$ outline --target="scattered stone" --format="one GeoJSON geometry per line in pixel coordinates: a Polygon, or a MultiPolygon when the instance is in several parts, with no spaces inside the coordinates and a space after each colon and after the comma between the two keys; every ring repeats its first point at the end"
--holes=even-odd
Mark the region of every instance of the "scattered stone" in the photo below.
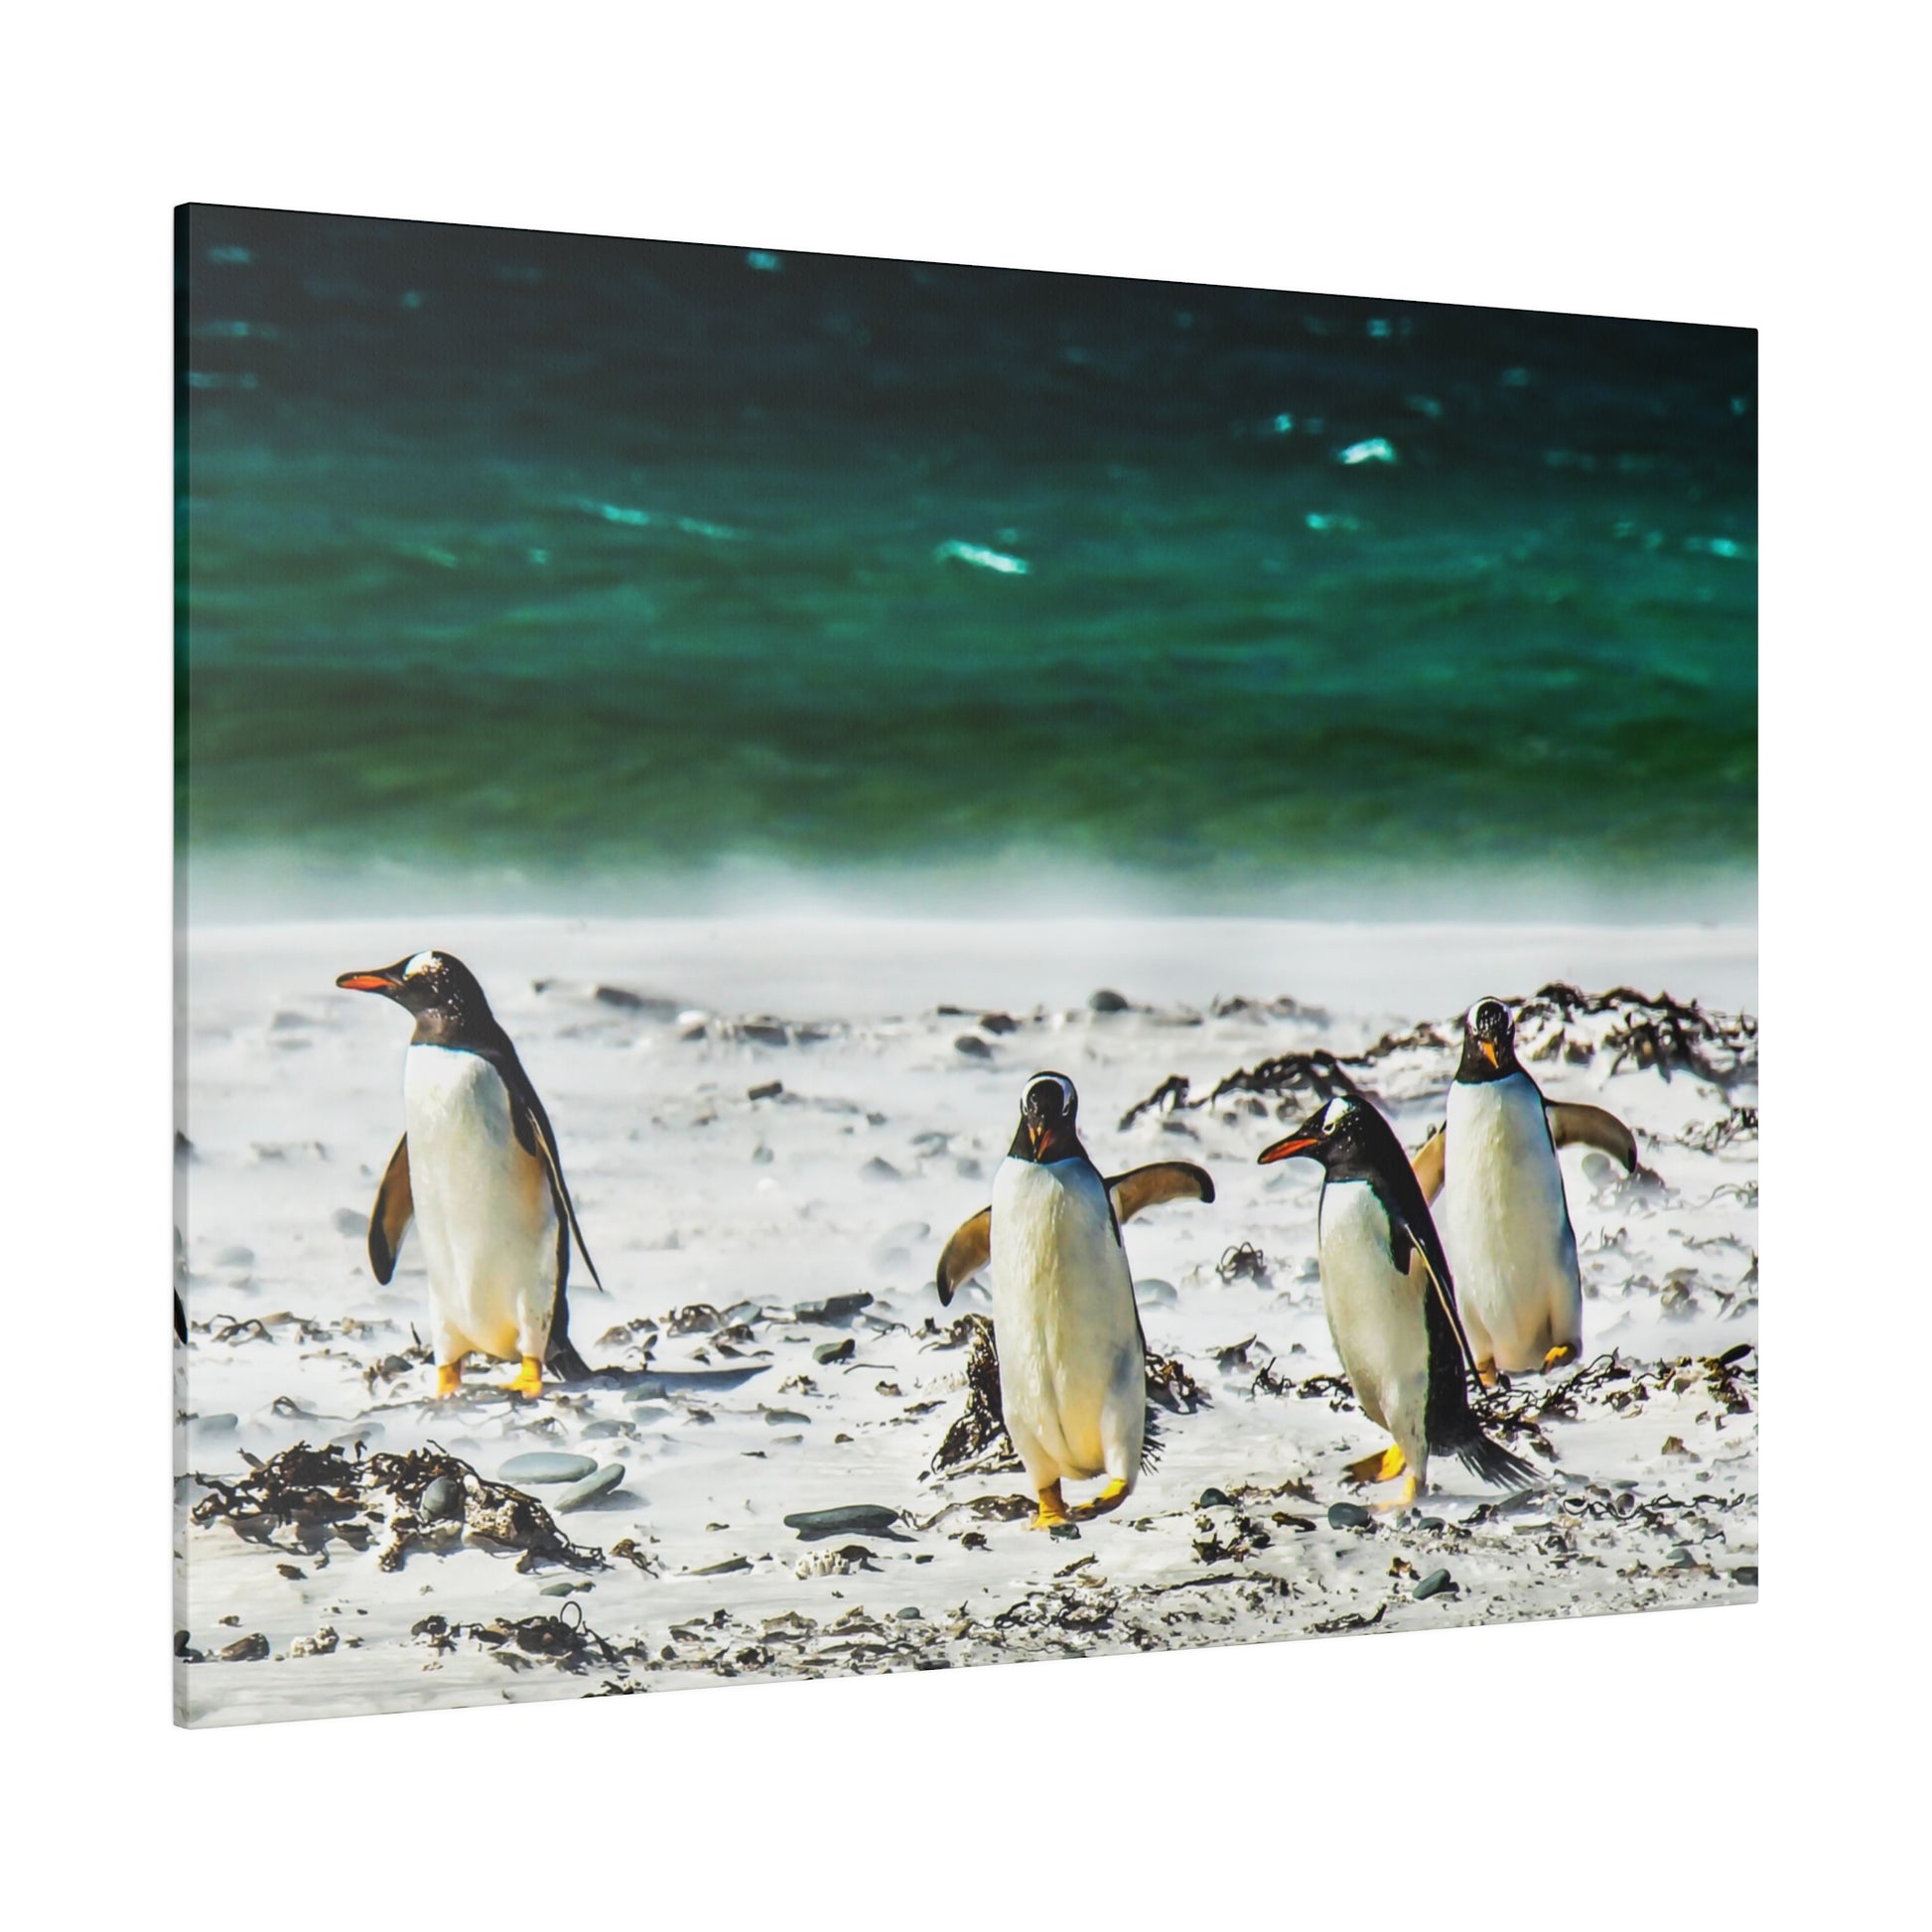
{"type": "Polygon", "coordinates": [[[357,1238],[364,1234],[368,1224],[368,1215],[348,1208],[338,1208],[333,1217],[333,1224],[337,1232],[345,1237],[357,1238]]]}
{"type": "Polygon", "coordinates": [[[747,1088],[748,1098],[753,1101],[771,1099],[781,1096],[784,1090],[782,1081],[772,1080],[747,1088]]]}
{"type": "Polygon", "coordinates": [[[1166,1307],[1177,1304],[1177,1292],[1173,1284],[1158,1278],[1148,1278],[1135,1282],[1136,1301],[1144,1305],[1166,1307]]]}
{"type": "Polygon", "coordinates": [[[464,1509],[464,1494],[461,1482],[449,1476],[437,1476],[424,1489],[418,1505],[419,1514],[427,1520],[438,1521],[462,1516],[464,1509]]]}
{"type": "Polygon", "coordinates": [[[748,1571],[753,1567],[749,1559],[738,1556],[688,1572],[692,1576],[704,1577],[727,1575],[748,1571]]]}
{"type": "Polygon", "coordinates": [[[1729,1573],[1732,1581],[1743,1587],[1756,1587],[1758,1584],[1758,1568],[1754,1565],[1735,1566],[1729,1573]]]}
{"type": "Polygon", "coordinates": [[[291,1643],[288,1654],[291,1659],[334,1654],[340,1642],[338,1631],[332,1626],[324,1624],[313,1636],[298,1638],[291,1643]]]}
{"type": "Polygon", "coordinates": [[[215,1653],[218,1661],[227,1662],[259,1661],[269,1657],[271,1647],[265,1635],[256,1632],[237,1639],[222,1647],[215,1653]]]}
{"type": "Polygon", "coordinates": [[[1070,1522],[1051,1525],[1047,1533],[1051,1539],[1061,1541],[1081,1540],[1081,1533],[1077,1524],[1070,1522]]]}
{"type": "Polygon", "coordinates": [[[616,1489],[626,1473],[624,1464],[614,1462],[596,1468],[595,1472],[572,1484],[560,1492],[550,1504],[555,1514],[567,1513],[584,1507],[616,1489]]]}
{"type": "Polygon", "coordinates": [[[1448,1569],[1438,1569],[1424,1577],[1413,1587],[1412,1595],[1416,1600],[1424,1600],[1443,1592],[1456,1593],[1456,1587],[1448,1569]]]}
{"type": "Polygon", "coordinates": [[[833,1364],[850,1360],[856,1352],[856,1340],[848,1336],[839,1341],[819,1344],[813,1350],[813,1360],[819,1364],[833,1364]]]}
{"type": "Polygon", "coordinates": [[[897,1611],[897,1615],[899,1620],[910,1621],[923,1621],[923,1612],[916,1606],[904,1606],[897,1611]]]}
{"type": "Polygon", "coordinates": [[[1329,1505],[1327,1512],[1327,1524],[1332,1529],[1359,1529],[1368,1527],[1372,1520],[1369,1510],[1361,1505],[1339,1501],[1329,1505]]]}
{"type": "Polygon", "coordinates": [[[793,1312],[796,1319],[803,1322],[825,1325],[846,1325],[874,1301],[870,1292],[858,1291],[829,1297],[822,1302],[795,1305],[793,1312]]]}
{"type": "Polygon", "coordinates": [[[793,1410],[765,1408],[762,1413],[766,1424],[773,1427],[797,1426],[809,1424],[811,1420],[809,1416],[793,1410]]]}
{"type": "Polygon", "coordinates": [[[602,1419],[588,1424],[581,1433],[584,1440],[597,1440],[629,1436],[632,1432],[631,1425],[612,1419],[602,1419]]]}
{"type": "Polygon", "coordinates": [[[738,1031],[742,1037],[762,1044],[780,1047],[789,1044],[789,1035],[784,1026],[776,1022],[764,1021],[747,1021],[740,1024],[738,1031]]]}
{"type": "Polygon", "coordinates": [[[566,1580],[541,1587],[538,1593],[547,1596],[559,1597],[582,1591],[588,1591],[595,1587],[588,1582],[566,1580]]]}
{"type": "Polygon", "coordinates": [[[836,1535],[861,1535],[892,1536],[900,1520],[900,1512],[881,1505],[857,1504],[789,1514],[782,1519],[785,1527],[795,1530],[801,1540],[815,1541],[836,1535]]]}
{"type": "Polygon", "coordinates": [[[897,1181],[902,1178],[900,1171],[891,1163],[880,1157],[875,1157],[866,1163],[860,1172],[862,1178],[873,1181],[897,1181]]]}
{"type": "Polygon", "coordinates": [[[1091,994],[1088,1002],[1089,1010],[1096,1014],[1117,1014],[1129,1010],[1130,1004],[1125,997],[1116,991],[1102,988],[1091,994]]]}
{"type": "Polygon", "coordinates": [[[1210,1486],[1202,1491],[1195,1506],[1200,1509],[1232,1506],[1230,1497],[1221,1489],[1210,1486]]]}
{"type": "Polygon", "coordinates": [[[498,1469],[498,1480],[515,1485],[575,1484],[592,1475],[598,1466],[594,1460],[585,1456],[555,1451],[531,1451],[513,1456],[498,1469]]]}
{"type": "Polygon", "coordinates": [[[1019,1030],[1020,1022],[1004,1012],[990,1012],[980,1016],[978,1023],[982,1031],[998,1035],[1011,1035],[1019,1030]]]}
{"type": "Polygon", "coordinates": [[[985,1060],[993,1058],[993,1050],[988,1041],[978,1035],[969,1034],[956,1036],[953,1042],[954,1050],[963,1056],[985,1060]]]}

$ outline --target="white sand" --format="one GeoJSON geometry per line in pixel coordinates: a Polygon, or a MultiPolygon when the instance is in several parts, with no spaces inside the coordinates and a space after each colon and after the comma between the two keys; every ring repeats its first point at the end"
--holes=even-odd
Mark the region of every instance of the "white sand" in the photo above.
{"type": "MultiPolygon", "coordinates": [[[[336,1541],[328,1559],[242,1540],[222,1522],[186,1529],[179,1622],[200,1652],[259,1631],[269,1659],[178,1667],[180,1711],[197,1725],[585,1694],[611,1681],[640,1687],[1294,1634],[1356,1617],[1389,1629],[1750,1598],[1757,1538],[1755,1413],[1726,1414],[1697,1373],[1621,1409],[1599,1396],[1545,1432],[1559,1467],[1549,1496],[1463,1527],[1494,1495],[1442,1465],[1429,1509],[1446,1527],[1328,1528],[1342,1461],[1381,1443],[1359,1412],[1251,1388],[1264,1362],[1297,1380],[1336,1369],[1312,1278],[1314,1170],[1253,1165],[1279,1127],[1238,1100],[1118,1130],[1120,1115],[1173,1072],[1204,1092],[1221,1075],[1292,1049],[1354,1050],[1387,1031],[1559,979],[1755,1009],[1755,935],[1746,930],[1327,927],[1236,920],[1091,921],[1063,926],[876,921],[444,921],[431,933],[389,924],[200,929],[188,942],[183,1232],[189,1265],[183,1468],[228,1477],[295,1442],[359,1437],[371,1451],[441,1444],[488,1475],[519,1449],[558,1447],[625,1464],[623,1486],[560,1527],[600,1549],[633,1538],[656,1574],[617,1559],[571,1600],[629,1663],[578,1673],[463,1639],[442,1655],[409,1631],[431,1612],[458,1624],[561,1609],[543,1587],[578,1575],[470,1544],[387,1572],[336,1541]],[[988,1304],[977,1289],[942,1312],[929,1280],[944,1235],[986,1199],[1027,1072],[1046,1064],[1076,1079],[1087,1147],[1107,1171],[1178,1154],[1212,1169],[1218,1203],[1157,1209],[1127,1232],[1151,1348],[1180,1358],[1212,1403],[1163,1420],[1165,1453],[1123,1510],[1065,1543],[946,1505],[1020,1493],[1017,1474],[929,1475],[928,1462],[961,1404],[964,1355],[917,1331],[988,1304]],[[427,1368],[371,1387],[363,1373],[424,1326],[425,1288],[410,1249],[387,1291],[369,1276],[359,1227],[400,1125],[404,1018],[385,1003],[335,991],[334,975],[435,942],[478,970],[550,1109],[607,1298],[578,1271],[572,1334],[592,1364],[637,1369],[639,1348],[599,1338],[620,1322],[655,1317],[654,1372],[757,1371],[715,1389],[597,1386],[514,1406],[476,1362],[462,1403],[429,1404],[427,1368]],[[790,1511],[879,1503],[931,1526],[805,1544],[779,1520],[790,1511]],[[753,1328],[729,1358],[713,1334],[669,1332],[670,1314],[706,1303],[753,1328]],[[876,1299],[848,1327],[791,1319],[796,1306],[862,1290],[876,1299]],[[953,1045],[992,1007],[1024,1022],[975,1059],[953,1045]],[[1271,1279],[1224,1283],[1214,1263],[1240,1241],[1265,1251],[1271,1279]],[[1329,1016],[1207,1009],[1234,994],[1326,1007],[1329,1016]],[[762,1014],[821,1036],[764,1045],[737,1029],[762,1014]],[[857,1542],[872,1567],[799,1577],[800,1565],[857,1542]],[[1086,994],[1114,986],[1146,1011],[1094,1017],[1086,994]],[[626,1010],[592,997],[601,982],[671,1004],[626,1010]],[[1417,1602],[1412,1580],[1443,1567],[1458,1589],[1417,1602]],[[341,1639],[331,1655],[287,1655],[326,1625],[341,1639]],[[811,1350],[851,1334],[854,1360],[824,1367],[811,1350]],[[1217,1368],[1216,1351],[1254,1335],[1245,1367],[1217,1368]],[[747,1088],[777,1079],[783,1096],[753,1102],[747,1088]],[[1234,1505],[1197,1510],[1210,1484],[1234,1505]]],[[[1755,1341],[1756,1137],[1708,1153],[1676,1142],[1756,1093],[1625,1069],[1599,1052],[1536,1067],[1548,1093],[1596,1099],[1630,1120],[1668,1193],[1592,1181],[1565,1156],[1588,1293],[1587,1350],[1653,1365],[1755,1341]]],[[[1356,1070],[1413,1146],[1439,1115],[1451,1055],[1417,1049],[1356,1070]]]]}

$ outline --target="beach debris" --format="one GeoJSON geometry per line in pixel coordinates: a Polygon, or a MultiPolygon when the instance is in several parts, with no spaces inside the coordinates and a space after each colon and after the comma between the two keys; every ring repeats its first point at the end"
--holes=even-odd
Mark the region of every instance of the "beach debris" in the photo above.
{"type": "Polygon", "coordinates": [[[956,1036],[953,1042],[954,1050],[965,1057],[989,1060],[993,1057],[993,1048],[987,1040],[976,1035],[967,1034],[956,1036]]]}
{"type": "Polygon", "coordinates": [[[575,1483],[592,1474],[598,1466],[593,1459],[581,1455],[552,1451],[532,1451],[514,1455],[498,1469],[499,1480],[516,1485],[530,1484],[541,1485],[575,1483]]]}
{"type": "Polygon", "coordinates": [[[1271,1273],[1265,1253],[1252,1243],[1245,1241],[1226,1249],[1215,1266],[1215,1273],[1225,1283],[1231,1284],[1241,1280],[1250,1280],[1261,1286],[1269,1285],[1271,1273]]]}
{"type": "Polygon", "coordinates": [[[1341,1501],[1329,1504],[1326,1514],[1327,1525],[1332,1529],[1362,1529],[1370,1526],[1372,1518],[1369,1510],[1362,1505],[1341,1501]]]}
{"type": "Polygon", "coordinates": [[[519,1489],[483,1477],[468,1463],[434,1444],[420,1450],[372,1455],[362,1466],[368,1488],[390,1500],[389,1541],[377,1560],[380,1570],[398,1570],[412,1549],[422,1547],[440,1553],[468,1536],[521,1552],[515,1570],[526,1575],[545,1562],[579,1570],[606,1567],[603,1551],[566,1539],[543,1504],[519,1489]],[[462,1518],[429,1518],[424,1509],[425,1493],[441,1477],[462,1491],[462,1518]]]}
{"type": "Polygon", "coordinates": [[[218,1649],[215,1654],[216,1660],[222,1662],[249,1662],[267,1659],[271,1653],[271,1647],[265,1635],[255,1632],[237,1639],[218,1649]]]}
{"type": "Polygon", "coordinates": [[[858,1291],[829,1297],[820,1302],[794,1305],[793,1315],[796,1320],[811,1324],[846,1326],[856,1316],[873,1304],[874,1298],[869,1292],[858,1291]]]}
{"type": "Polygon", "coordinates": [[[753,1102],[780,1097],[784,1093],[783,1083],[779,1080],[772,1080],[752,1086],[747,1089],[747,1097],[753,1102]]]}
{"type": "Polygon", "coordinates": [[[411,1635],[440,1653],[455,1649],[460,1640],[469,1640],[498,1655],[504,1663],[524,1668],[530,1660],[546,1660],[569,1672],[578,1672],[598,1664],[625,1674],[632,1659],[641,1656],[641,1650],[621,1651],[586,1623],[581,1602],[572,1598],[556,1613],[541,1613],[521,1618],[502,1616],[480,1622],[452,1622],[441,1614],[431,1614],[412,1625],[411,1635]]]}
{"type": "Polygon", "coordinates": [[[817,1344],[813,1350],[814,1362],[823,1365],[831,1365],[851,1360],[856,1352],[856,1340],[848,1335],[842,1340],[817,1344]]]}
{"type": "Polygon", "coordinates": [[[1090,1011],[1097,1015],[1111,1015],[1131,1011],[1130,1002],[1118,992],[1111,989],[1101,988],[1089,995],[1088,1006],[1090,1011]]]}
{"type": "Polygon", "coordinates": [[[1019,1031],[1021,1023],[1007,1013],[995,1011],[983,1014],[979,1017],[978,1024],[982,1031],[997,1035],[1010,1035],[1019,1031]]]}
{"type": "Polygon", "coordinates": [[[1439,1594],[1456,1592],[1457,1587],[1447,1569],[1438,1569],[1421,1578],[1414,1586],[1411,1591],[1412,1597],[1417,1600],[1425,1600],[1439,1594]]]}
{"type": "Polygon", "coordinates": [[[339,1632],[331,1625],[323,1625],[311,1636],[299,1637],[292,1641],[287,1654],[292,1659],[331,1655],[338,1649],[340,1641],[339,1632]]]}

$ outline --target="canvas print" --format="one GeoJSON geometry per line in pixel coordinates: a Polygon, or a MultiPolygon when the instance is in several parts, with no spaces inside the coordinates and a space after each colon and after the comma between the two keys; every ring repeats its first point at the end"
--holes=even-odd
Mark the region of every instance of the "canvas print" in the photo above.
{"type": "Polygon", "coordinates": [[[210,1725],[1750,1602],[1757,1590],[1756,340],[1730,328],[199,206],[178,211],[177,1017],[174,1684],[180,1722],[210,1725]]]}

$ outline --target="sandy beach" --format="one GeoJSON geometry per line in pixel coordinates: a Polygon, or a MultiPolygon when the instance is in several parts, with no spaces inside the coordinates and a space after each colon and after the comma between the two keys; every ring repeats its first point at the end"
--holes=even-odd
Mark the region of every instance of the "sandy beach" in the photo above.
{"type": "Polygon", "coordinates": [[[1231,1641],[1748,1601],[1756,1589],[1756,935],[1745,927],[1388,927],[1125,917],[1060,925],[873,920],[466,921],[190,928],[186,941],[177,1193],[190,1345],[177,1349],[177,1712],[197,1726],[1231,1641]],[[1548,1482],[1516,1498],[1478,1488],[1447,1461],[1422,1512],[1406,1520],[1332,1521],[1344,1461],[1382,1444],[1339,1383],[1313,1269],[1317,1174],[1254,1162],[1308,1097],[1218,1084],[1287,1055],[1317,1055],[1384,1107],[1411,1148],[1441,1119],[1461,1010],[1481,993],[1524,998],[1555,982],[1599,998],[1533,1002],[1520,1047],[1547,1094],[1607,1105],[1637,1130],[1643,1171],[1627,1180],[1598,1154],[1563,1157],[1587,1292],[1584,1364],[1497,1398],[1497,1427],[1548,1482]],[[1212,1171],[1218,1201],[1154,1209],[1126,1230],[1149,1347],[1164,1364],[1160,1457],[1122,1511],[1060,1539],[1026,1529],[1022,1478],[993,1446],[954,1468],[934,1461],[963,1414],[983,1285],[942,1310],[930,1283],[939,1245],[988,1195],[1028,1072],[1049,1065],[1078,1083],[1084,1143],[1105,1172],[1180,1157],[1212,1171]],[[549,1109],[605,1295],[573,1269],[572,1337],[599,1374],[526,1404],[494,1391],[503,1372],[473,1360],[461,1400],[432,1404],[424,1278],[410,1245],[387,1289],[371,1277],[362,1239],[376,1180],[401,1129],[402,1015],[334,988],[335,974],[435,943],[479,973],[549,1109]],[[564,1484],[521,1481],[557,1534],[538,1549],[493,1541],[416,1494],[428,1449],[466,1464],[482,1497],[512,1457],[545,1450],[588,1460],[599,1494],[566,1509],[564,1484]],[[334,1500],[283,1513],[257,1468],[300,1444],[339,1449],[311,1487],[334,1500]],[[1714,1018],[1707,1035],[1648,1002],[1663,993],[1714,1018]]]}

